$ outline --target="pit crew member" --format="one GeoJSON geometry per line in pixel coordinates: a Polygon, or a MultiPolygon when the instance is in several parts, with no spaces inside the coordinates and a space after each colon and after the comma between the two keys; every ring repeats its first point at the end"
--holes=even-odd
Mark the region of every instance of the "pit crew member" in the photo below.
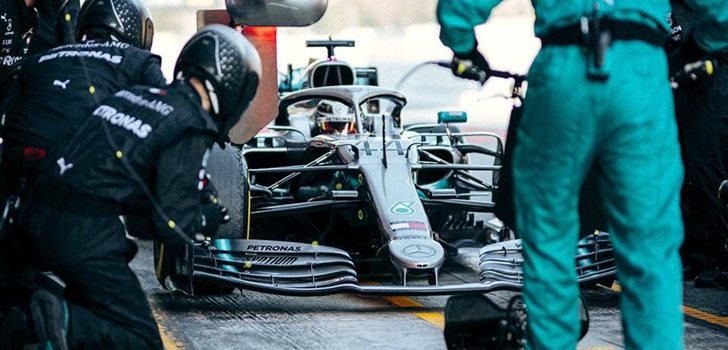
{"type": "MultiPolygon", "coordinates": [[[[542,39],[542,48],[529,71],[529,87],[514,153],[513,166],[516,224],[524,243],[524,296],[528,311],[527,347],[542,349],[575,349],[579,333],[577,300],[579,295],[573,258],[579,227],[577,211],[579,190],[590,169],[597,168],[606,188],[602,193],[608,227],[617,257],[618,277],[623,287],[621,302],[626,348],[655,349],[682,349],[681,268],[679,249],[684,234],[679,205],[679,190],[683,176],[671,93],[667,78],[667,62],[663,46],[669,30],[663,18],[670,5],[667,0],[641,1],[534,1],[536,15],[535,34],[542,39]]],[[[473,27],[487,20],[498,0],[443,0],[438,3],[438,19],[442,27],[439,39],[456,54],[451,65],[455,74],[484,81],[490,69],[484,57],[479,53],[473,27]]],[[[701,22],[695,38],[698,45],[709,51],[725,47],[728,7],[725,2],[690,0],[701,22]]]]}
{"type": "Polygon", "coordinates": [[[79,44],[65,45],[24,59],[19,75],[20,95],[7,112],[5,134],[6,138],[5,165],[4,173],[8,176],[6,188],[13,189],[23,167],[32,169],[32,163],[51,154],[57,145],[65,143],[73,134],[100,100],[125,87],[137,84],[162,86],[166,83],[160,68],[160,57],[148,51],[152,44],[153,34],[153,23],[148,10],[140,0],[87,0],[81,9],[78,27],[79,44]]]}
{"type": "Polygon", "coordinates": [[[215,141],[223,145],[229,131],[238,121],[254,96],[258,85],[261,64],[256,50],[244,37],[232,29],[221,25],[212,25],[204,28],[190,39],[180,53],[175,68],[175,81],[167,87],[135,86],[120,90],[94,108],[54,159],[42,163],[27,190],[19,219],[19,228],[27,239],[23,243],[34,266],[56,273],[67,285],[63,298],[44,290],[37,291],[31,299],[32,317],[41,342],[55,349],[80,348],[113,348],[162,349],[162,344],[154,319],[138,280],[128,265],[129,255],[135,253],[117,216],[129,208],[149,208],[158,237],[175,250],[191,243],[201,235],[214,235],[201,223],[200,184],[205,177],[204,166],[207,152],[215,141]]]}
{"type": "Polygon", "coordinates": [[[676,115],[685,171],[681,204],[685,226],[685,240],[681,249],[686,279],[693,279],[697,287],[718,287],[722,284],[728,287],[728,211],[716,195],[716,190],[724,179],[728,178],[728,155],[718,142],[728,134],[728,49],[709,54],[695,44],[692,34],[694,22],[690,8],[681,0],[673,0],[670,21],[672,32],[667,46],[670,71],[673,77],[676,115]]]}
{"type": "MultiPolygon", "coordinates": [[[[165,81],[160,69],[160,58],[148,52],[153,36],[153,25],[147,9],[139,0],[87,0],[81,10],[79,24],[79,44],[66,45],[24,59],[20,73],[20,95],[7,115],[2,170],[2,202],[4,208],[11,208],[21,185],[21,178],[30,176],[33,170],[42,159],[48,158],[57,143],[65,143],[81,125],[100,100],[123,87],[135,84],[163,85],[165,81]]],[[[28,294],[22,291],[32,285],[23,271],[14,264],[23,258],[9,241],[13,239],[6,228],[0,238],[10,236],[0,247],[0,310],[19,301],[24,304],[28,294]]],[[[8,222],[9,218],[3,218],[3,225],[8,222]]]]}

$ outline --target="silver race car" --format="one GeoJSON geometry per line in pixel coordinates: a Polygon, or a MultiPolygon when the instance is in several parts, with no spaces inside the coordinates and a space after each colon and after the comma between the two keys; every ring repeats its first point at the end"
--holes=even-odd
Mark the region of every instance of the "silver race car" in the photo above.
{"type": "MultiPolygon", "coordinates": [[[[350,293],[365,295],[439,295],[521,289],[521,243],[491,215],[494,205],[488,198],[495,188],[503,146],[497,135],[485,132],[459,132],[454,124],[467,122],[465,112],[439,112],[437,124],[403,126],[401,118],[408,99],[399,91],[375,86],[350,85],[310,88],[290,93],[281,99],[275,123],[246,144],[214,150],[208,161],[208,169],[223,204],[230,209],[232,221],[222,227],[215,238],[180,252],[168,252],[155,243],[155,261],[158,279],[169,289],[192,293],[228,292],[234,288],[281,294],[302,296],[350,293]],[[493,147],[466,142],[472,138],[489,138],[493,147]],[[462,254],[481,246],[480,255],[468,260],[462,254]]],[[[581,240],[575,255],[575,268],[582,284],[614,279],[615,266],[607,234],[595,234],[581,240]]]]}

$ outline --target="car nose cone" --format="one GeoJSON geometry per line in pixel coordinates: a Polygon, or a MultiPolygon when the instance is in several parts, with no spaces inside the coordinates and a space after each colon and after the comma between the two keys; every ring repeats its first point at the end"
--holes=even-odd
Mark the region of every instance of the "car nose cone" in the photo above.
{"type": "Polygon", "coordinates": [[[429,246],[420,244],[414,244],[406,246],[402,249],[403,253],[408,256],[414,258],[426,258],[435,255],[436,251],[435,249],[429,246]]]}
{"type": "Polygon", "coordinates": [[[401,239],[390,242],[389,247],[391,259],[397,264],[408,269],[431,269],[441,266],[445,259],[444,250],[440,244],[432,240],[424,239],[401,239]]]}

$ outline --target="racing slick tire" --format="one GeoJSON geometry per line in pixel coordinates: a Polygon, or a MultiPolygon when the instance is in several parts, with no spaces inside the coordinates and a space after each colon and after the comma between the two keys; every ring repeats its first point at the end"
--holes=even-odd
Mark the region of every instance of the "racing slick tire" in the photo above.
{"type": "Polygon", "coordinates": [[[223,150],[216,143],[211,150],[207,163],[207,171],[217,191],[221,205],[227,208],[230,219],[227,223],[221,225],[215,237],[219,239],[238,239],[247,238],[249,225],[250,195],[247,173],[247,165],[240,149],[229,144],[223,150]]]}
{"type": "MultiPolygon", "coordinates": [[[[221,205],[227,208],[230,221],[221,225],[214,239],[241,239],[248,237],[248,223],[250,203],[249,186],[247,174],[247,166],[240,149],[229,144],[223,149],[214,143],[207,161],[206,168],[212,182],[216,189],[221,205]]],[[[219,295],[232,293],[234,288],[211,283],[194,282],[194,293],[200,295],[219,295]]]]}
{"type": "MultiPolygon", "coordinates": [[[[155,275],[159,283],[164,289],[168,289],[166,281],[169,276],[176,276],[180,278],[185,285],[187,285],[188,280],[182,276],[178,274],[178,265],[184,262],[185,256],[184,251],[170,251],[169,248],[159,241],[154,239],[153,251],[155,275]]],[[[193,291],[195,295],[223,295],[232,293],[235,288],[216,284],[200,282],[193,282],[193,291]]]]}
{"type": "Polygon", "coordinates": [[[175,275],[176,273],[176,265],[177,259],[182,257],[183,253],[171,251],[161,242],[155,239],[153,242],[153,253],[155,277],[163,288],[167,289],[165,282],[168,276],[175,275]]]}
{"type": "MultiPolygon", "coordinates": [[[[247,166],[239,148],[229,145],[222,150],[216,143],[212,148],[207,160],[206,170],[210,176],[210,180],[216,189],[220,204],[228,209],[229,221],[221,225],[214,239],[239,239],[246,238],[248,231],[249,200],[249,185],[247,179],[247,166]]],[[[155,272],[157,279],[162,286],[166,288],[165,281],[169,276],[177,273],[179,263],[185,260],[185,252],[176,252],[165,250],[163,245],[155,240],[154,245],[154,252],[155,272]]],[[[231,293],[235,288],[209,283],[195,282],[193,286],[195,295],[219,295],[231,293]]]]}

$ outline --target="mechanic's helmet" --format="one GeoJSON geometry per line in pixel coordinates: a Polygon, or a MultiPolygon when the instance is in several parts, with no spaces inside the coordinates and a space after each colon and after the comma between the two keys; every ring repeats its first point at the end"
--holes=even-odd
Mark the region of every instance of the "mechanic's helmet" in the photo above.
{"type": "Polygon", "coordinates": [[[78,40],[90,40],[94,39],[113,40],[127,43],[140,48],[151,49],[154,32],[154,25],[149,10],[141,0],[86,0],[81,8],[77,34],[78,40]]]}
{"type": "Polygon", "coordinates": [[[321,101],[318,105],[316,111],[316,122],[321,134],[346,135],[357,133],[356,122],[356,118],[352,108],[340,103],[324,101],[321,101]]]}
{"type": "Polygon", "coordinates": [[[242,35],[233,29],[223,25],[213,24],[203,28],[188,41],[183,48],[177,60],[174,75],[176,80],[186,80],[195,76],[203,82],[210,98],[211,108],[210,114],[214,117],[220,133],[220,143],[225,140],[229,131],[240,119],[254,97],[259,83],[261,72],[261,63],[258,53],[251,43],[242,35]]]}

